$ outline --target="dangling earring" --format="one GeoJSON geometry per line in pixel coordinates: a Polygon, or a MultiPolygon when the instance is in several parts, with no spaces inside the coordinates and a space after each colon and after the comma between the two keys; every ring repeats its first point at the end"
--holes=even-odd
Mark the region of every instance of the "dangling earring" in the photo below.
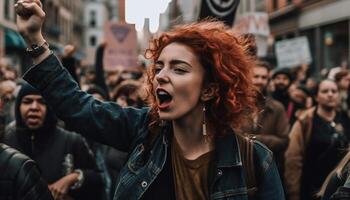
{"type": "Polygon", "coordinates": [[[204,104],[203,109],[203,119],[202,128],[202,132],[203,136],[207,136],[206,121],[206,116],[205,118],[206,113],[206,109],[204,104]]]}

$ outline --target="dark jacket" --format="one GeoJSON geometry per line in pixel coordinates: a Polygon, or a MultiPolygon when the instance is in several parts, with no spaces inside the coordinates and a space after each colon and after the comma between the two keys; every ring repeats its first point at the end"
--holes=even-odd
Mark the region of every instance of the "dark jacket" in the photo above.
{"type": "MultiPolygon", "coordinates": [[[[121,171],[120,176],[118,180],[114,199],[141,199],[150,189],[155,181],[162,172],[168,156],[169,136],[163,127],[159,129],[159,133],[150,144],[147,139],[151,130],[149,128],[149,109],[122,108],[115,103],[111,102],[101,102],[96,100],[90,95],[80,90],[77,84],[68,76],[68,72],[63,68],[55,56],[51,55],[41,63],[33,68],[25,74],[24,79],[40,90],[48,104],[54,109],[57,115],[67,123],[71,124],[77,132],[82,134],[99,142],[116,148],[122,151],[131,151],[128,161],[121,171]]],[[[214,177],[210,184],[209,188],[210,199],[223,199],[242,200],[247,199],[247,189],[242,166],[242,162],[236,136],[233,134],[217,141],[215,150],[216,154],[215,166],[213,169],[214,177]]],[[[255,200],[284,200],[284,195],[279,176],[273,160],[272,153],[263,145],[256,141],[254,144],[254,149],[256,153],[257,169],[260,179],[255,200]]],[[[164,192],[157,190],[155,194],[164,192]]]]}
{"type": "Polygon", "coordinates": [[[28,94],[35,94],[39,92],[27,84],[24,84],[18,94],[15,109],[16,107],[16,123],[9,125],[6,129],[3,139],[3,143],[17,149],[22,153],[28,156],[36,162],[42,172],[43,178],[50,184],[51,184],[78,169],[83,172],[84,180],[82,185],[79,189],[71,190],[70,195],[75,199],[87,199],[91,198],[96,199],[100,199],[103,189],[103,183],[101,174],[98,170],[93,156],[84,139],[79,135],[60,128],[56,125],[57,120],[51,110],[48,108],[43,126],[38,129],[32,130],[28,128],[23,121],[19,110],[21,99],[28,94]]]}
{"type": "Polygon", "coordinates": [[[24,155],[20,153],[16,150],[9,147],[3,144],[0,144],[0,200],[22,200],[26,199],[29,200],[54,200],[49,190],[48,191],[47,183],[41,178],[39,169],[35,162],[24,155]]]}
{"type": "Polygon", "coordinates": [[[349,177],[349,171],[350,163],[347,163],[339,175],[335,172],[333,172],[325,190],[322,200],[346,200],[350,199],[350,188],[346,187],[345,183],[350,180],[349,177]]]}
{"type": "Polygon", "coordinates": [[[77,61],[74,57],[70,56],[68,57],[63,57],[62,59],[62,63],[66,68],[71,75],[76,82],[77,80],[77,83],[79,83],[79,79],[76,72],[77,61]]]}
{"type": "Polygon", "coordinates": [[[336,192],[337,193],[335,193],[331,196],[331,200],[349,200],[350,198],[350,188],[342,186],[338,188],[336,192]]]}
{"type": "MultiPolygon", "coordinates": [[[[290,140],[289,145],[286,151],[285,156],[285,182],[287,194],[289,200],[300,200],[303,193],[302,190],[306,188],[302,185],[311,185],[303,183],[310,179],[303,179],[303,175],[306,175],[303,171],[307,165],[306,164],[307,158],[306,160],[308,150],[313,133],[313,122],[317,108],[318,107],[312,107],[304,112],[293,125],[289,135],[290,140]]],[[[324,162],[330,162],[329,160],[325,159],[324,162]]],[[[347,123],[344,119],[343,125],[347,123]]],[[[323,168],[325,166],[320,166],[319,168],[323,168]]],[[[334,157],[340,156],[335,154],[334,157]]],[[[338,137],[339,140],[343,138],[338,137]]],[[[327,147],[323,147],[326,149],[327,147]]],[[[345,134],[348,135],[348,133],[345,134]]]]}

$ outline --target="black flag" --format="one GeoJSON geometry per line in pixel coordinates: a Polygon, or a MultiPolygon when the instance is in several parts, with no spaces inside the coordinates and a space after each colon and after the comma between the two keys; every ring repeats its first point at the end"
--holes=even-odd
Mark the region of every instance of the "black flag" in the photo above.
{"type": "Polygon", "coordinates": [[[202,19],[207,17],[210,16],[214,17],[222,21],[229,26],[233,26],[232,25],[234,21],[236,11],[240,0],[202,0],[202,2],[200,14],[199,18],[202,19]]]}

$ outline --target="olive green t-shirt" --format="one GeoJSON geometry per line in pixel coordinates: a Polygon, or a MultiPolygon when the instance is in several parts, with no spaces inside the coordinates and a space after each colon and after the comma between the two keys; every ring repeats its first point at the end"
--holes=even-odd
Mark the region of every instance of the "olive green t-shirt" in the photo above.
{"type": "Polygon", "coordinates": [[[171,155],[174,180],[176,200],[189,200],[187,199],[195,200],[202,200],[209,199],[209,188],[208,184],[209,176],[209,170],[214,157],[214,151],[209,152],[202,155],[194,160],[189,160],[184,157],[182,152],[175,138],[172,141],[171,155]]]}

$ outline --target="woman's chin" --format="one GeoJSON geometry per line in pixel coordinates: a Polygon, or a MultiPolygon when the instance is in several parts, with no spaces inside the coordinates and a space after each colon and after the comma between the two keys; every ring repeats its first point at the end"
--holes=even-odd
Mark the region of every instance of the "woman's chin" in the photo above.
{"type": "Polygon", "coordinates": [[[160,120],[169,121],[176,119],[176,118],[173,114],[166,112],[159,111],[158,114],[159,114],[159,118],[160,120]]]}
{"type": "Polygon", "coordinates": [[[165,115],[161,115],[159,116],[160,120],[169,121],[174,120],[174,118],[170,116],[165,115]]]}

